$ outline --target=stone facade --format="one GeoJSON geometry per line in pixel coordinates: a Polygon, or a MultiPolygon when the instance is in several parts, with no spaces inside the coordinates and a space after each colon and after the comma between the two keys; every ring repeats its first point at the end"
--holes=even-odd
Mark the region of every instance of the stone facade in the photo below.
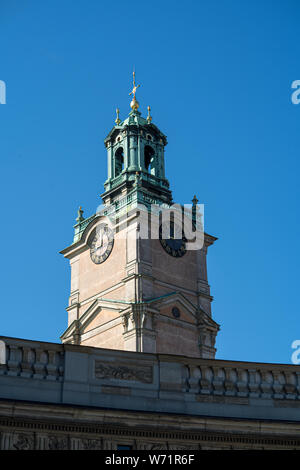
{"type": "Polygon", "coordinates": [[[63,344],[46,343],[2,337],[0,375],[0,449],[116,449],[118,445],[127,445],[135,449],[187,449],[300,449],[300,374],[298,366],[290,365],[254,363],[201,359],[172,355],[137,353],[63,344]]]}
{"type": "Polygon", "coordinates": [[[69,318],[69,326],[61,338],[63,342],[107,348],[142,352],[183,354],[191,356],[213,358],[215,354],[215,340],[219,327],[211,317],[209,296],[208,307],[201,305],[197,283],[197,261],[200,255],[195,251],[190,251],[181,259],[172,258],[162,248],[159,240],[140,240],[134,219],[128,229],[135,235],[129,242],[127,235],[116,234],[113,252],[104,263],[96,266],[90,259],[89,237],[97,223],[102,223],[103,217],[94,218],[91,227],[87,226],[81,240],[63,252],[70,259],[71,267],[71,292],[68,310],[69,318]],[[175,306],[181,314],[176,319],[171,312],[175,306]],[[145,244],[150,245],[145,255],[145,244]],[[178,272],[183,278],[182,282],[178,276],[178,272]]]}

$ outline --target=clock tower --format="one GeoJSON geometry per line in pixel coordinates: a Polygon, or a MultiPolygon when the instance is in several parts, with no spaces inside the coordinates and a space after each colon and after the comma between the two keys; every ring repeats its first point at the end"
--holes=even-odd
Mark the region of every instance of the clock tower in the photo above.
{"type": "MultiPolygon", "coordinates": [[[[107,179],[104,184],[105,191],[101,196],[103,203],[92,216],[84,219],[82,208],[78,210],[73,243],[61,252],[71,263],[71,289],[68,308],[68,327],[61,337],[62,342],[106,348],[154,353],[178,354],[192,357],[215,358],[215,341],[219,326],[212,318],[210,288],[207,277],[206,259],[208,247],[213,244],[216,238],[202,231],[202,243],[196,250],[188,240],[177,214],[182,214],[183,206],[173,204],[172,195],[165,171],[165,149],[168,139],[152,121],[149,106],[147,118],[142,117],[136,96],[135,74],[133,77],[131,111],[125,120],[121,122],[118,109],[115,124],[104,141],[107,153],[107,179]],[[164,213],[170,215],[165,223],[160,222],[164,213]],[[165,224],[170,230],[164,230],[165,224]]],[[[190,221],[194,231],[199,228],[197,200],[195,196],[187,217],[190,221]]]]}

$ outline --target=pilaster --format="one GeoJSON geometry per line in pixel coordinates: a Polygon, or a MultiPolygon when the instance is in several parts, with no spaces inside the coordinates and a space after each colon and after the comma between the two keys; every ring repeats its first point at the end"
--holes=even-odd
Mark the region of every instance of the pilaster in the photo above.
{"type": "Polygon", "coordinates": [[[127,312],[123,314],[123,321],[124,331],[123,336],[124,338],[125,350],[130,351],[153,353],[156,353],[156,332],[154,328],[155,323],[154,320],[154,313],[148,311],[146,304],[141,302],[142,303],[131,304],[130,308],[127,312]]]}

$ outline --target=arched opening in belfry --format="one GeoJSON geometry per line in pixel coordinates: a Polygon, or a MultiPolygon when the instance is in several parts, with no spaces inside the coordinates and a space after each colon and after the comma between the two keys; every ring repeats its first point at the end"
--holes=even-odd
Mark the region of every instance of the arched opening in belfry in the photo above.
{"type": "Polygon", "coordinates": [[[115,153],[115,177],[117,177],[121,173],[124,168],[124,152],[122,147],[119,147],[115,153]]]}
{"type": "Polygon", "coordinates": [[[155,174],[154,161],[154,155],[155,153],[152,147],[148,145],[146,145],[144,149],[144,161],[145,167],[147,171],[153,173],[151,174],[155,174]]]}

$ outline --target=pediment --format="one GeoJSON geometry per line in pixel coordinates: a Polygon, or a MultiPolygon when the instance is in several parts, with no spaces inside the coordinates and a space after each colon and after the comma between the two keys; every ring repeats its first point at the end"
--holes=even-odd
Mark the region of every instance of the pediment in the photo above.
{"type": "Polygon", "coordinates": [[[151,308],[156,310],[158,312],[162,311],[169,306],[171,312],[171,306],[173,305],[183,310],[185,315],[181,318],[193,323],[197,322],[198,326],[202,326],[212,330],[219,329],[219,325],[202,309],[191,302],[185,295],[180,292],[176,291],[157,298],[151,299],[146,302],[146,303],[151,305],[151,308]]]}
{"type": "Polygon", "coordinates": [[[122,302],[114,301],[109,301],[102,299],[96,299],[85,312],[78,320],[74,320],[61,337],[61,341],[65,341],[70,338],[75,334],[83,334],[97,317],[101,315],[101,311],[108,311],[113,312],[118,314],[123,311],[125,306],[122,302]]]}
{"type": "Polygon", "coordinates": [[[196,322],[198,317],[197,313],[198,311],[197,307],[180,292],[173,292],[157,298],[155,298],[150,300],[146,302],[148,306],[150,304],[152,309],[155,308],[159,312],[168,316],[173,316],[171,312],[173,307],[177,307],[181,313],[181,320],[183,320],[194,323],[196,322]]]}

